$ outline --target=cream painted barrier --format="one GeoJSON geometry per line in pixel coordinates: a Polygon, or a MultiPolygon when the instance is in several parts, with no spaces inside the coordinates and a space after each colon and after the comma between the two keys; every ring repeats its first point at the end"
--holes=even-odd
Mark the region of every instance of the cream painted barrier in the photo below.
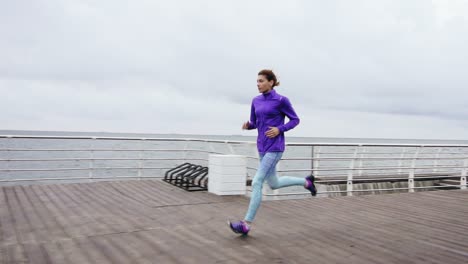
{"type": "Polygon", "coordinates": [[[227,155],[209,154],[209,171],[208,192],[210,192],[219,195],[246,195],[247,162],[247,157],[240,155],[227,155]]]}

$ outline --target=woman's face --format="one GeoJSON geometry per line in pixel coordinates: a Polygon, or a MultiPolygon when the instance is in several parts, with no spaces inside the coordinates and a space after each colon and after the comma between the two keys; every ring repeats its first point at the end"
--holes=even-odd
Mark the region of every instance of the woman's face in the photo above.
{"type": "Polygon", "coordinates": [[[272,81],[268,81],[266,77],[263,75],[258,75],[257,82],[257,86],[260,93],[265,93],[270,92],[273,86],[273,79],[272,81]]]}

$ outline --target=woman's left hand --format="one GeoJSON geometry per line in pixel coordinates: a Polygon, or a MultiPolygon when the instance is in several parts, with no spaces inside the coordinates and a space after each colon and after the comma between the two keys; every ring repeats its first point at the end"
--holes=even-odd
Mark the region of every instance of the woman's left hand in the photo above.
{"type": "Polygon", "coordinates": [[[270,138],[273,138],[279,135],[279,133],[280,133],[278,128],[276,127],[269,127],[269,130],[265,132],[265,135],[270,138]]]}

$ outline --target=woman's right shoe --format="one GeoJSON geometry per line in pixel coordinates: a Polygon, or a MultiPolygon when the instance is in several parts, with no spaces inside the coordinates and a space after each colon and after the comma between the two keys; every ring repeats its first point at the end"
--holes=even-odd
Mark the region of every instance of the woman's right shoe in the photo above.
{"type": "Polygon", "coordinates": [[[314,181],[315,183],[315,176],[311,175],[310,175],[305,178],[306,180],[306,187],[304,187],[310,191],[312,196],[316,196],[317,192],[317,191],[314,181]]]}

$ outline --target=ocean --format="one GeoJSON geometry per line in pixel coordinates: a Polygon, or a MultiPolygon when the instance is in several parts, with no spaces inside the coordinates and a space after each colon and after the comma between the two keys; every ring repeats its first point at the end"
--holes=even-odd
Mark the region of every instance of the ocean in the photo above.
{"type": "MultiPolygon", "coordinates": [[[[20,130],[0,130],[0,135],[26,135],[49,136],[84,136],[113,137],[166,138],[198,138],[203,139],[226,140],[253,141],[257,140],[255,136],[234,135],[207,135],[185,134],[168,134],[146,133],[124,133],[102,132],[81,132],[59,131],[42,131],[20,130]]],[[[453,144],[468,145],[468,140],[457,140],[435,139],[402,139],[380,138],[344,138],[322,137],[287,137],[287,142],[299,142],[334,143],[375,143],[404,144],[453,144]]]]}

